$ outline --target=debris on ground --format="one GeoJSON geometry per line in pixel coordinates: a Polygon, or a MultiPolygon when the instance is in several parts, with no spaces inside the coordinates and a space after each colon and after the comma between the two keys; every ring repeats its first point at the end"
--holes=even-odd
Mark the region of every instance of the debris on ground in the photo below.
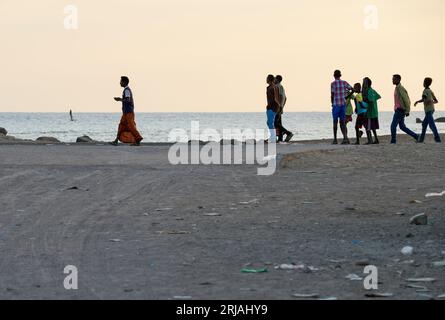
{"type": "Polygon", "coordinates": [[[406,256],[409,256],[413,254],[414,250],[414,248],[410,246],[405,246],[407,247],[404,247],[401,251],[402,254],[406,256]]]}
{"type": "Polygon", "coordinates": [[[189,231],[159,231],[156,233],[161,234],[178,235],[184,235],[191,234],[191,232],[189,231]]]}
{"type": "Polygon", "coordinates": [[[436,282],[436,279],[434,278],[410,278],[405,281],[409,282],[418,283],[422,282],[427,283],[431,283],[436,282]]]}
{"type": "Polygon", "coordinates": [[[246,268],[241,270],[242,273],[267,273],[268,271],[268,269],[267,268],[259,269],[252,269],[246,268]]]}
{"type": "Polygon", "coordinates": [[[428,288],[424,286],[422,286],[411,284],[407,284],[405,287],[407,288],[416,289],[416,292],[429,292],[428,288]]]}
{"type": "Polygon", "coordinates": [[[392,293],[369,293],[365,294],[365,297],[372,298],[389,298],[394,297],[394,294],[392,293]]]}
{"type": "Polygon", "coordinates": [[[436,262],[433,262],[433,266],[436,267],[445,267],[445,261],[440,261],[436,262]]]}
{"type": "Polygon", "coordinates": [[[159,209],[155,209],[155,211],[159,212],[170,211],[174,209],[172,208],[157,208],[159,209]]]}
{"type": "Polygon", "coordinates": [[[351,274],[345,277],[345,278],[350,280],[353,281],[362,281],[363,279],[363,278],[355,274],[351,274]]]}
{"type": "Polygon", "coordinates": [[[244,202],[240,202],[239,204],[244,205],[256,204],[259,203],[259,199],[255,199],[248,201],[244,202]]]}
{"type": "Polygon", "coordinates": [[[319,298],[319,295],[317,294],[293,294],[291,295],[295,298],[306,299],[315,299],[319,298]]]}
{"type": "Polygon", "coordinates": [[[421,214],[416,215],[410,219],[410,224],[415,225],[427,225],[428,223],[428,218],[426,214],[425,213],[421,213],[421,214]]]}
{"type": "Polygon", "coordinates": [[[282,270],[300,270],[305,269],[305,265],[303,264],[298,265],[292,264],[282,264],[280,265],[275,267],[275,269],[282,270]]]}
{"type": "Polygon", "coordinates": [[[440,197],[445,196],[445,191],[444,191],[440,193],[430,193],[426,194],[425,198],[426,196],[426,198],[435,197],[440,197]]]}
{"type": "Polygon", "coordinates": [[[361,261],[357,261],[355,264],[356,266],[360,266],[365,267],[370,265],[370,261],[368,260],[359,260],[361,261]]]}

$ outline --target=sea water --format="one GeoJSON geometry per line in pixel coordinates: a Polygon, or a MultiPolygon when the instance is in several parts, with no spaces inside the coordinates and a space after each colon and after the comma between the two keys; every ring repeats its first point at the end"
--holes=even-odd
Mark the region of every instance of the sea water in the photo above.
{"type": "MultiPolygon", "coordinates": [[[[121,115],[117,113],[74,113],[74,121],[71,121],[68,113],[0,113],[0,126],[8,129],[8,134],[23,139],[35,139],[42,136],[49,136],[54,137],[64,142],[75,142],[78,137],[86,135],[97,141],[110,141],[114,140],[121,115]]],[[[144,138],[144,142],[169,142],[169,134],[176,129],[184,129],[190,134],[192,121],[199,121],[200,130],[209,129],[217,130],[222,134],[222,129],[239,129],[243,130],[250,129],[264,129],[265,136],[267,132],[265,113],[136,113],[136,120],[138,128],[144,138]]],[[[283,124],[289,130],[295,133],[294,140],[332,139],[332,119],[330,113],[315,113],[284,113],[283,118],[283,124]]],[[[390,126],[393,114],[392,112],[381,112],[379,116],[381,129],[378,134],[390,134],[390,126]]],[[[407,126],[419,133],[422,125],[416,123],[416,118],[424,119],[424,112],[414,112],[406,121],[407,126]]],[[[355,137],[354,126],[349,123],[349,137],[355,137]]],[[[445,124],[441,123],[437,125],[441,132],[445,132],[445,124]]],[[[445,112],[436,112],[435,117],[445,117],[445,112]]]]}

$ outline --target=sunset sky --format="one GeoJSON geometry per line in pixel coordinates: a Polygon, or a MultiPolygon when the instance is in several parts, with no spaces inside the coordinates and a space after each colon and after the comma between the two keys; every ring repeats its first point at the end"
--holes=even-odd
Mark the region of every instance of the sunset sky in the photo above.
{"type": "MultiPolygon", "coordinates": [[[[265,108],[265,79],[268,73],[283,74],[288,97],[287,111],[330,111],[329,89],[333,71],[338,67],[343,71],[344,79],[353,84],[368,76],[374,81],[374,87],[384,97],[380,105],[381,110],[392,110],[393,97],[392,74],[400,73],[413,101],[421,97],[423,77],[430,76],[434,79],[433,89],[439,100],[445,101],[445,69],[443,61],[445,50],[445,1],[441,0],[216,0],[38,0],[0,0],[0,36],[2,40],[0,89],[2,93],[1,112],[67,112],[70,108],[77,112],[120,112],[120,106],[111,99],[121,94],[119,79],[121,75],[129,75],[134,93],[138,112],[263,112],[265,108]],[[63,23],[68,15],[63,10],[68,4],[78,7],[78,29],[68,31],[63,23]],[[378,10],[378,29],[369,30],[364,26],[365,19],[370,19],[365,10],[366,5],[375,5],[378,10]]],[[[445,104],[440,104],[437,109],[445,111],[445,104]]]]}

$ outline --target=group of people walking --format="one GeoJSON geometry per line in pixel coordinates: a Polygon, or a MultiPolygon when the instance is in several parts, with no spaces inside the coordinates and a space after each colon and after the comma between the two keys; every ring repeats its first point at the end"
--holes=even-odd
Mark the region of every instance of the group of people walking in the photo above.
{"type": "MultiPolygon", "coordinates": [[[[331,96],[333,123],[334,139],[333,144],[338,144],[337,132],[339,123],[343,138],[342,144],[350,144],[347,125],[353,122],[353,114],[356,114],[355,130],[356,136],[355,144],[360,144],[361,138],[364,134],[362,128],[366,131],[367,144],[380,144],[377,132],[380,128],[379,121],[378,101],[382,97],[372,86],[372,81],[369,77],[365,77],[362,83],[356,83],[353,87],[347,82],[341,79],[343,74],[338,69],[334,73],[334,80],[331,85],[331,96]],[[355,103],[355,109],[351,103],[355,103]]],[[[429,78],[425,78],[422,98],[413,105],[416,106],[420,103],[424,103],[425,117],[422,124],[422,133],[419,135],[408,128],[405,123],[405,118],[409,116],[411,111],[411,101],[408,93],[401,83],[402,77],[398,75],[393,75],[393,82],[395,86],[394,99],[394,114],[391,126],[391,143],[395,144],[397,140],[397,127],[420,143],[424,142],[427,129],[431,128],[436,142],[440,143],[441,139],[434,121],[435,104],[439,103],[431,87],[433,80],[429,78]]],[[[267,80],[267,125],[270,132],[270,140],[280,143],[290,142],[294,135],[283,126],[282,118],[287,99],[285,90],[282,84],[283,76],[268,75],[267,80]]],[[[119,141],[139,146],[143,138],[136,127],[134,111],[134,101],[133,94],[129,86],[129,78],[122,75],[120,85],[124,88],[122,97],[113,98],[117,101],[122,103],[122,115],[116,138],[111,144],[116,146],[119,141]]]]}
{"type": "MultiPolygon", "coordinates": [[[[334,139],[333,144],[338,144],[337,134],[339,123],[343,137],[342,144],[350,144],[348,133],[347,124],[354,121],[352,117],[355,112],[356,120],[355,126],[356,136],[356,140],[355,144],[360,144],[360,140],[363,134],[362,127],[366,130],[367,144],[380,144],[377,133],[380,128],[378,116],[378,102],[381,98],[378,92],[372,88],[372,81],[369,77],[364,78],[362,84],[356,83],[353,87],[347,82],[341,79],[342,75],[341,70],[335,70],[334,75],[335,80],[331,85],[331,99],[332,107],[334,139]],[[354,100],[355,108],[351,105],[354,100]]],[[[411,101],[408,93],[401,83],[402,77],[399,75],[393,75],[393,84],[395,85],[394,100],[394,114],[391,126],[391,143],[396,145],[397,139],[397,127],[420,143],[424,142],[425,137],[428,126],[431,128],[436,142],[440,143],[441,139],[436,126],[433,115],[435,110],[435,105],[438,101],[431,88],[433,80],[429,78],[424,79],[424,88],[422,99],[418,101],[413,105],[417,106],[420,102],[424,104],[425,116],[422,126],[422,132],[420,135],[407,128],[405,122],[405,118],[409,116],[411,111],[411,101]]]]}
{"type": "Polygon", "coordinates": [[[119,141],[123,143],[128,143],[134,146],[139,146],[143,138],[139,132],[136,127],[134,108],[134,100],[132,91],[129,86],[130,79],[126,76],[122,76],[120,82],[121,87],[124,88],[122,95],[122,97],[115,97],[114,100],[122,103],[122,116],[120,121],[116,138],[116,139],[109,144],[117,146],[119,141]]]}
{"type": "Polygon", "coordinates": [[[267,80],[268,87],[266,92],[267,98],[267,125],[270,132],[270,141],[277,141],[278,143],[289,142],[292,138],[294,136],[293,133],[288,130],[283,126],[282,122],[282,118],[287,99],[286,95],[285,90],[282,84],[283,78],[281,75],[273,76],[275,75],[268,75],[267,80]],[[284,140],[284,135],[286,137],[284,140]]]}

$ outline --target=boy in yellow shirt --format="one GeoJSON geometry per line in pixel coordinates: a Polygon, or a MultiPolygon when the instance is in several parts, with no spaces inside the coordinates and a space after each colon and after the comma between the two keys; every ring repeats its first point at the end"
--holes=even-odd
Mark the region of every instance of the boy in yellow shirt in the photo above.
{"type": "Polygon", "coordinates": [[[425,118],[422,124],[422,133],[419,139],[419,143],[424,143],[426,132],[429,125],[434,135],[435,140],[437,143],[441,143],[441,139],[436,126],[434,118],[435,106],[438,102],[438,101],[434,93],[430,88],[433,82],[432,78],[425,78],[424,83],[424,88],[425,88],[423,92],[422,99],[416,102],[414,106],[416,106],[420,103],[424,103],[425,118]]]}

